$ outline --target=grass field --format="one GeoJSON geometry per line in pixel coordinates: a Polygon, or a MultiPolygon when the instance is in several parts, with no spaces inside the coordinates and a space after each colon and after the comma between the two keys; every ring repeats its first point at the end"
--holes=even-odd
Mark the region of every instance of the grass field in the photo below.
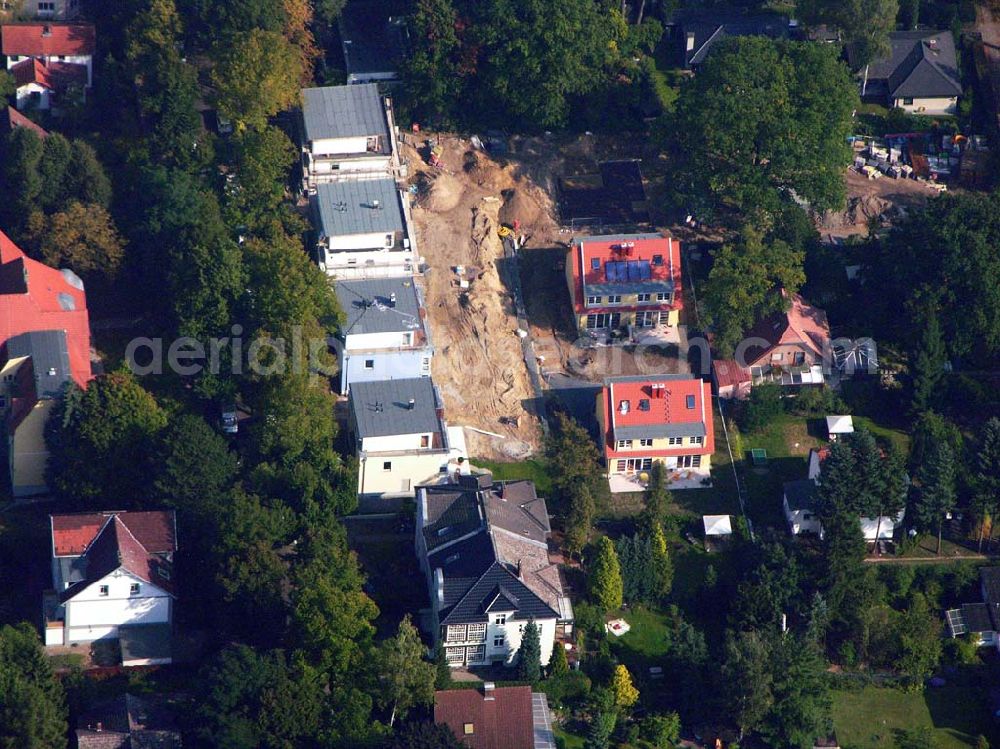
{"type": "Polygon", "coordinates": [[[586,742],[583,737],[568,733],[558,727],[554,727],[554,735],[556,740],[556,744],[559,749],[583,749],[586,742]]]}
{"type": "Polygon", "coordinates": [[[548,497],[551,493],[551,476],[543,460],[534,458],[516,462],[499,462],[474,457],[470,461],[474,467],[490,470],[495,480],[531,479],[535,484],[536,490],[539,496],[548,497]]]}
{"type": "Polygon", "coordinates": [[[912,693],[892,689],[869,687],[857,692],[833,691],[833,720],[839,744],[846,749],[889,749],[896,746],[897,732],[930,729],[933,736],[935,749],[964,749],[974,746],[980,732],[988,735],[991,730],[982,690],[971,687],[949,685],[941,688],[912,693]]]}

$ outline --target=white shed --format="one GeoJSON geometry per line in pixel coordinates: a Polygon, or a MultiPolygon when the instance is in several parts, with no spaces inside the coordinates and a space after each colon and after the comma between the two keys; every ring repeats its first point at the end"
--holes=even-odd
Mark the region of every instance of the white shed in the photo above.
{"type": "Polygon", "coordinates": [[[831,415],[826,417],[826,422],[827,430],[830,441],[837,441],[840,437],[854,432],[853,418],[849,415],[831,415]]]}

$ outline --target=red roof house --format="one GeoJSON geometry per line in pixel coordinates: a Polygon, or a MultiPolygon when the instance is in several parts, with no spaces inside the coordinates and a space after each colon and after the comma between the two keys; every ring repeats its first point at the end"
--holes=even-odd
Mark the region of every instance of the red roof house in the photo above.
{"type": "Polygon", "coordinates": [[[24,115],[17,111],[14,107],[6,106],[0,113],[0,134],[7,134],[14,131],[17,128],[22,127],[34,131],[40,138],[44,139],[49,133],[36,123],[24,115]]]}
{"type": "Polygon", "coordinates": [[[46,58],[94,56],[95,48],[95,27],[89,24],[46,22],[7,23],[0,28],[0,43],[2,54],[8,57],[22,57],[46,58]]]}
{"type": "Polygon", "coordinates": [[[83,388],[93,376],[91,369],[89,320],[83,283],[72,271],[56,269],[28,257],[0,230],[0,348],[15,335],[36,331],[61,330],[66,332],[70,369],[74,381],[83,388]]]}
{"type": "Polygon", "coordinates": [[[830,347],[830,331],[826,313],[822,310],[807,304],[801,295],[793,293],[788,311],[760,320],[748,334],[748,339],[760,339],[762,343],[748,348],[746,366],[751,367],[771,364],[792,365],[813,364],[822,362],[830,347]]]}
{"type": "Polygon", "coordinates": [[[175,514],[171,511],[147,511],[143,512],[111,512],[59,515],[51,516],[53,592],[47,605],[46,618],[63,630],[62,643],[80,642],[119,636],[119,629],[171,625],[175,585],[173,578],[173,555],[177,548],[175,514]]]}
{"type": "Polygon", "coordinates": [[[89,322],[83,283],[72,271],[56,269],[29,258],[4,234],[0,232],[0,413],[6,419],[10,476],[15,497],[46,493],[45,472],[48,452],[44,436],[46,422],[52,407],[71,381],[82,388],[92,379],[89,322]]]}
{"type": "Polygon", "coordinates": [[[580,330],[593,330],[678,324],[680,311],[683,306],[681,273],[680,244],[675,238],[658,234],[629,234],[625,235],[593,236],[575,239],[567,255],[567,281],[575,316],[580,330]]]}
{"type": "Polygon", "coordinates": [[[447,725],[463,745],[475,749],[535,749],[531,687],[525,686],[496,688],[487,682],[482,691],[470,689],[435,691],[434,719],[436,723],[447,725]]]}
{"type": "Polygon", "coordinates": [[[619,474],[628,475],[650,470],[654,462],[663,463],[669,472],[695,470],[703,474],[709,473],[711,456],[715,450],[713,417],[710,384],[688,374],[666,374],[607,378],[597,400],[597,418],[601,431],[601,448],[607,462],[609,477],[619,474]]]}

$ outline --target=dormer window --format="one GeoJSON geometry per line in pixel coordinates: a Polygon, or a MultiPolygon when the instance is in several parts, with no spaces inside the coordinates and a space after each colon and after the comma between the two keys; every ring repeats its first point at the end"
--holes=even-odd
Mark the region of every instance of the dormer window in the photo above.
{"type": "Polygon", "coordinates": [[[639,411],[643,411],[646,412],[650,411],[650,403],[649,399],[640,399],[638,403],[638,407],[639,411]]]}
{"type": "Polygon", "coordinates": [[[619,413],[623,415],[630,413],[630,401],[626,400],[621,400],[619,404],[619,413]]]}
{"type": "Polygon", "coordinates": [[[165,567],[161,566],[157,568],[158,575],[163,579],[169,581],[171,578],[170,571],[165,567]]]}

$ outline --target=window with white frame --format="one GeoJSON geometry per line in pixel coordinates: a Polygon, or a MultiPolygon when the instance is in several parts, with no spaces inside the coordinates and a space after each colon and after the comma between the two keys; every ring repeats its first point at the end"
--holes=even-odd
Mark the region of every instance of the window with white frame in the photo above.
{"type": "Polygon", "coordinates": [[[608,304],[620,304],[622,299],[621,294],[613,294],[608,296],[608,304]]]}
{"type": "Polygon", "coordinates": [[[100,585],[99,588],[99,596],[105,597],[109,595],[109,585],[100,585]]]}
{"type": "Polygon", "coordinates": [[[448,625],[446,635],[446,640],[450,642],[462,642],[467,640],[467,629],[465,625],[448,625]]]}
{"type": "Polygon", "coordinates": [[[690,455],[686,456],[681,456],[678,460],[678,467],[683,468],[698,468],[701,464],[701,455],[690,455]]]}
{"type": "Polygon", "coordinates": [[[486,636],[486,623],[477,623],[468,625],[468,630],[467,641],[484,641],[486,636]]]}
{"type": "Polygon", "coordinates": [[[633,440],[617,440],[617,449],[627,449],[633,447],[633,440]]]}
{"type": "Polygon", "coordinates": [[[637,296],[637,302],[642,303],[649,302],[651,299],[651,293],[638,293],[637,296]]]}
{"type": "Polygon", "coordinates": [[[446,647],[446,658],[449,663],[463,663],[465,656],[465,648],[461,647],[446,647]]]}
{"type": "Polygon", "coordinates": [[[675,446],[683,444],[683,437],[668,437],[668,445],[675,446]]]}
{"type": "Polygon", "coordinates": [[[505,637],[502,635],[496,635],[493,640],[493,648],[500,648],[504,647],[505,643],[505,637]]]}
{"type": "Polygon", "coordinates": [[[661,302],[665,302],[670,301],[670,294],[667,292],[658,292],[656,296],[656,301],[661,302]]]}
{"type": "Polygon", "coordinates": [[[643,447],[652,447],[653,445],[653,440],[651,439],[640,439],[640,446],[643,447]]]}
{"type": "Polygon", "coordinates": [[[506,622],[506,614],[497,614],[494,618],[494,624],[499,625],[504,625],[506,622]]]}
{"type": "Polygon", "coordinates": [[[602,303],[602,296],[587,296],[587,305],[598,305],[602,303]]]}
{"type": "Polygon", "coordinates": [[[130,595],[135,596],[140,594],[140,583],[132,583],[130,586],[130,595]]]}
{"type": "Polygon", "coordinates": [[[702,445],[704,442],[704,437],[700,436],[690,437],[690,443],[693,445],[702,445]]]}

